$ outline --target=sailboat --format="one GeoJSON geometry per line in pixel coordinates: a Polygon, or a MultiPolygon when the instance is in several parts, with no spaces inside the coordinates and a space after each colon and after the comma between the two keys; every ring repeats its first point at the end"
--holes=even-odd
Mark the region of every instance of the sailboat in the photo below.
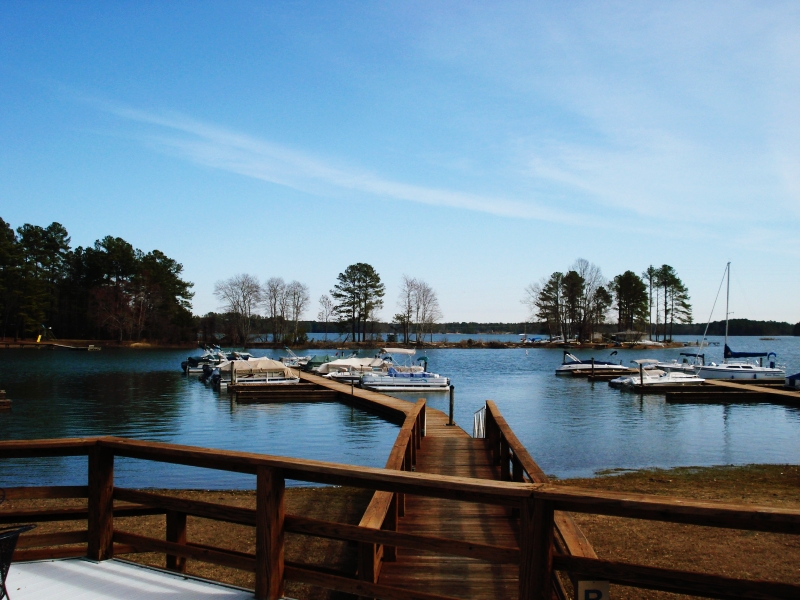
{"type": "Polygon", "coordinates": [[[700,365],[695,367],[695,371],[698,376],[705,379],[781,380],[785,378],[785,368],[777,367],[775,363],[776,354],[772,352],[735,352],[729,347],[728,342],[729,301],[730,293],[730,261],[726,265],[727,285],[725,329],[725,335],[723,363],[719,364],[712,362],[707,365],[700,365]],[[759,363],[735,359],[760,358],[759,363]],[[763,366],[763,358],[767,358],[768,366],[763,366]]]}

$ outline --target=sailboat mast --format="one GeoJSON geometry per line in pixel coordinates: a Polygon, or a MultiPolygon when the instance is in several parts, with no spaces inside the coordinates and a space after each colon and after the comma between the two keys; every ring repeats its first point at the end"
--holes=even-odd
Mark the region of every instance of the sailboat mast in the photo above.
{"type": "MultiPolygon", "coordinates": [[[[730,262],[728,262],[726,267],[727,271],[727,282],[726,305],[726,313],[725,336],[725,341],[724,339],[725,348],[727,348],[728,340],[728,331],[729,309],[730,283],[730,262]]],[[[724,357],[723,362],[728,361],[724,357]]]]}

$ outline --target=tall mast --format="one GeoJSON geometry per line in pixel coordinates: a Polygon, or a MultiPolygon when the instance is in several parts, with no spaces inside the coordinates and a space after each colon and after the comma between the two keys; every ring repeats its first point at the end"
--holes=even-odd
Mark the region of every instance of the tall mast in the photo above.
{"type": "MultiPolygon", "coordinates": [[[[728,342],[728,331],[729,309],[730,281],[730,262],[728,262],[726,267],[727,273],[727,282],[726,305],[726,316],[725,335],[725,339],[724,343],[726,349],[728,342]]],[[[727,362],[727,358],[723,358],[723,362],[727,362]]]]}

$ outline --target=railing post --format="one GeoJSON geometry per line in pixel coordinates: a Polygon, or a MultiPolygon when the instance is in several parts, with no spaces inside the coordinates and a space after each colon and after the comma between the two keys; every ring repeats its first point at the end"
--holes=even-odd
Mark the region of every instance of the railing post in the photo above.
{"type": "MultiPolygon", "coordinates": [[[[383,529],[391,531],[397,531],[398,523],[398,512],[397,495],[394,495],[390,503],[383,529]]],[[[397,547],[384,545],[383,548],[383,557],[384,561],[397,561],[397,547]]]]}
{"type": "Polygon", "coordinates": [[[509,481],[511,477],[510,454],[510,449],[508,441],[501,435],[500,438],[500,461],[501,481],[509,481]]]}
{"type": "Polygon", "coordinates": [[[88,539],[87,557],[93,560],[102,561],[113,557],[113,499],[114,477],[114,456],[111,450],[96,444],[89,449],[88,460],[88,539]]]}
{"type": "Polygon", "coordinates": [[[552,600],[552,565],[554,525],[554,512],[552,502],[539,500],[532,496],[522,500],[520,507],[520,547],[521,559],[519,573],[519,600],[552,600]]]}
{"type": "MultiPolygon", "coordinates": [[[[166,516],[166,541],[185,545],[187,541],[186,530],[187,517],[186,513],[174,511],[167,511],[166,516]]],[[[186,569],[186,559],[183,557],[179,557],[167,554],[166,559],[166,568],[175,572],[185,573],[186,569]]]]}
{"type": "Polygon", "coordinates": [[[524,470],[521,462],[515,453],[512,457],[512,481],[519,482],[524,482],[524,470]]]}
{"type": "Polygon", "coordinates": [[[259,600],[278,600],[284,596],[284,521],[285,507],[284,503],[285,481],[281,470],[267,467],[259,466],[256,473],[256,590],[255,597],[259,600]]]}

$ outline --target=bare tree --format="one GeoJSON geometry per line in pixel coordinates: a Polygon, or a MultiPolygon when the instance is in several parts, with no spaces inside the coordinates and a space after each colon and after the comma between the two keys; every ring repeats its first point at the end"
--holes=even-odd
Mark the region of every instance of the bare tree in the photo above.
{"type": "Polygon", "coordinates": [[[400,295],[398,299],[398,306],[401,311],[394,316],[394,322],[400,325],[403,335],[403,342],[407,344],[409,341],[409,335],[410,329],[415,312],[415,308],[417,288],[417,280],[404,274],[402,278],[400,295]]]}
{"type": "Polygon", "coordinates": [[[328,325],[334,313],[334,305],[331,299],[328,295],[324,294],[319,298],[319,311],[317,317],[318,321],[324,323],[324,329],[325,339],[327,342],[327,333],[328,325]]]}
{"type": "Polygon", "coordinates": [[[224,310],[232,315],[235,325],[234,331],[237,338],[241,341],[243,346],[247,345],[248,340],[252,325],[252,316],[256,314],[256,310],[262,299],[262,290],[257,277],[247,274],[237,274],[225,280],[216,281],[214,294],[221,303],[224,310]]]}
{"type": "Polygon", "coordinates": [[[265,282],[262,289],[263,300],[266,308],[266,316],[270,321],[272,328],[273,343],[278,343],[281,341],[283,332],[286,312],[286,285],[283,279],[279,277],[272,277],[265,282]]]}
{"type": "Polygon", "coordinates": [[[599,311],[595,309],[604,302],[598,302],[600,296],[607,294],[607,282],[602,274],[600,267],[580,257],[575,262],[572,268],[583,280],[583,292],[580,309],[581,316],[580,331],[576,333],[582,339],[590,339],[596,322],[604,316],[605,310],[599,311]]]}
{"type": "Polygon", "coordinates": [[[414,299],[414,303],[416,322],[417,341],[423,341],[426,333],[431,334],[431,343],[434,326],[443,316],[441,311],[436,293],[432,287],[422,280],[416,280],[414,299]]]}
{"type": "Polygon", "coordinates": [[[299,321],[307,308],[310,300],[309,290],[308,286],[297,281],[292,281],[286,288],[285,299],[286,297],[287,312],[289,319],[293,324],[292,342],[297,342],[298,336],[299,321]]]}

